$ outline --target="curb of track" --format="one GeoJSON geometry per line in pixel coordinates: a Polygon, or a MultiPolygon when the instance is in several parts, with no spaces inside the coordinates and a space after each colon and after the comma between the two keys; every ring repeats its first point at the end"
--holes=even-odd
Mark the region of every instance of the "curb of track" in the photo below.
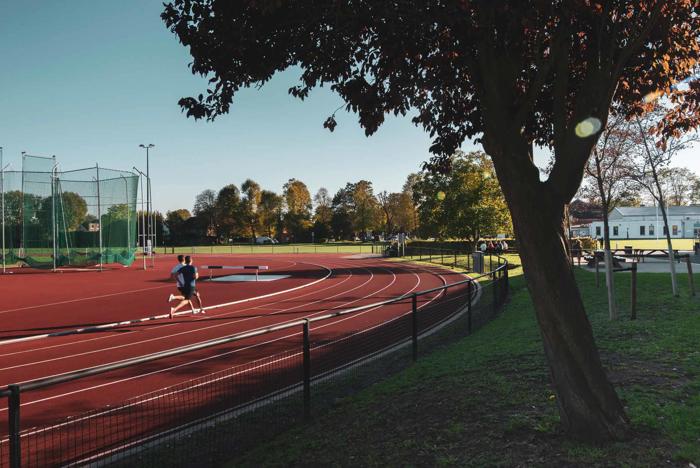
{"type": "MultiPolygon", "coordinates": [[[[31,341],[41,339],[65,336],[77,334],[95,332],[123,326],[127,326],[146,322],[170,318],[170,313],[117,322],[113,322],[87,327],[29,336],[9,339],[5,340],[0,340],[0,346],[21,342],[31,341]]],[[[200,312],[229,306],[259,300],[309,287],[325,280],[332,274],[332,270],[322,265],[312,264],[321,267],[327,270],[327,274],[323,277],[316,280],[310,283],[279,291],[272,293],[209,306],[199,309],[200,312]]],[[[175,312],[174,316],[188,315],[192,313],[186,310],[182,312],[175,312]]]]}

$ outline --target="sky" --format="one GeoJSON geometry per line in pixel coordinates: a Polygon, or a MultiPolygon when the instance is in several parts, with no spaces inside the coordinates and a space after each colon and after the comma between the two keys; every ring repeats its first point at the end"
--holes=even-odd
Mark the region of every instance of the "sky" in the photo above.
{"type": "MultiPolygon", "coordinates": [[[[390,117],[374,136],[366,137],[355,115],[340,111],[335,114],[338,125],[332,134],[321,125],[343,102],[326,88],[317,89],[303,102],[289,96],[286,90],[297,82],[298,71],[291,70],[278,75],[261,89],[244,90],[235,97],[230,113],[213,122],[195,121],[181,113],[177,99],[206,91],[206,79],[191,74],[187,66],[192,57],[161,21],[162,0],[122,0],[118,2],[75,0],[64,2],[28,0],[20,1],[0,0],[0,58],[0,144],[4,149],[5,162],[11,162],[13,170],[21,167],[21,150],[34,155],[56,156],[62,170],[74,169],[96,165],[117,169],[146,168],[145,152],[138,144],[155,144],[149,155],[154,208],[163,211],[192,207],[196,194],[206,189],[218,190],[228,183],[240,184],[250,177],[264,188],[278,192],[290,177],[304,181],[313,195],[321,186],[333,193],[346,183],[364,179],[372,181],[376,191],[400,191],[408,173],[419,171],[421,163],[429,158],[430,138],[407,118],[390,117]]],[[[700,147],[681,154],[673,165],[688,167],[700,175],[700,147]]],[[[480,149],[468,142],[463,145],[464,150],[480,149]]]]}

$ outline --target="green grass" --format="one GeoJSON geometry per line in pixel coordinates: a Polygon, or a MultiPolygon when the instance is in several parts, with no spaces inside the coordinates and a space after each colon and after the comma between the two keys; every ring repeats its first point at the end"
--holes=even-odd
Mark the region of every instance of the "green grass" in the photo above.
{"type": "MultiPolygon", "coordinates": [[[[667,243],[665,238],[657,239],[611,239],[611,249],[622,249],[626,246],[631,246],[636,249],[667,249],[667,243]]],[[[672,239],[672,245],[674,249],[681,250],[693,250],[694,240],[692,239],[672,239]]]]}
{"type": "Polygon", "coordinates": [[[531,303],[523,277],[511,272],[512,295],[502,314],[473,335],[430,354],[410,368],[343,401],[331,411],[245,453],[233,454],[228,466],[532,466],[688,466],[688,462],[700,462],[700,299],[688,297],[686,277],[680,274],[681,298],[670,295],[670,279],[665,274],[639,274],[638,320],[628,320],[630,275],[617,275],[617,288],[621,320],[609,322],[604,289],[596,289],[594,275],[580,270],[576,273],[603,361],[631,419],[634,435],[629,441],[604,445],[590,445],[569,440],[559,431],[559,419],[531,303]]]}
{"type": "MultiPolygon", "coordinates": [[[[307,243],[303,244],[272,244],[224,245],[197,246],[175,247],[159,247],[156,253],[163,254],[169,254],[173,253],[178,254],[298,254],[323,253],[327,254],[334,253],[346,253],[353,254],[373,252],[373,244],[369,243],[336,243],[312,244],[307,243]]],[[[379,245],[377,244],[374,251],[379,252],[379,245]]]]}

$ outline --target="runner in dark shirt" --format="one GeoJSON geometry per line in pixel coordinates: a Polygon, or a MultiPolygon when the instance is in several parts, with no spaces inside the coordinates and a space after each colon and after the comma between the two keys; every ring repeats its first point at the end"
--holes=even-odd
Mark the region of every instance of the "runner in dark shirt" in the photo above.
{"type": "Polygon", "coordinates": [[[199,275],[196,268],[192,264],[192,260],[190,256],[185,256],[185,266],[181,267],[178,272],[178,280],[181,285],[181,291],[184,299],[176,306],[170,310],[170,318],[172,319],[175,312],[176,312],[187,304],[189,304],[193,314],[197,313],[192,303],[192,296],[194,295],[198,300],[201,312],[204,313],[201,301],[198,296],[196,289],[196,280],[198,279],[199,275]]]}

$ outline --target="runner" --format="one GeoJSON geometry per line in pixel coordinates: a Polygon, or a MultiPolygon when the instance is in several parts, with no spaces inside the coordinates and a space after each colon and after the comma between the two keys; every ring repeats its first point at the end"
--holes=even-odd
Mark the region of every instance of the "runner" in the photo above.
{"type": "Polygon", "coordinates": [[[183,300],[184,298],[182,289],[183,285],[180,280],[179,271],[185,264],[185,259],[184,255],[178,255],[177,257],[178,263],[172,268],[171,272],[170,277],[176,281],[176,287],[180,294],[178,295],[170,294],[168,301],[169,302],[173,301],[174,299],[183,300]]]}
{"type": "MultiPolygon", "coordinates": [[[[178,255],[177,259],[179,263],[175,265],[171,271],[171,278],[176,280],[176,286],[180,294],[176,295],[172,294],[171,293],[168,299],[168,303],[169,303],[176,299],[181,301],[185,299],[184,294],[182,289],[183,285],[181,281],[181,277],[179,274],[180,269],[185,265],[185,255],[178,255]]],[[[200,313],[205,313],[200,293],[195,288],[194,293],[196,297],[199,309],[198,309],[200,313]]]]}
{"type": "MultiPolygon", "coordinates": [[[[175,312],[176,312],[187,304],[189,304],[193,314],[197,313],[192,303],[191,297],[196,294],[196,280],[199,276],[196,268],[192,264],[192,260],[190,256],[185,256],[185,266],[181,267],[178,272],[179,281],[183,285],[181,290],[183,298],[179,304],[170,310],[170,318],[172,319],[175,312]]],[[[201,307],[201,299],[197,298],[200,306],[200,311],[204,314],[204,310],[201,307]]]]}

